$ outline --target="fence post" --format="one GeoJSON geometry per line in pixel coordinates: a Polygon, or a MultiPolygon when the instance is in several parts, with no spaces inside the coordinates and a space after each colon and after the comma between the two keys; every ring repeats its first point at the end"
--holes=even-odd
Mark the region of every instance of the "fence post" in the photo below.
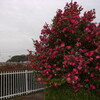
{"type": "Polygon", "coordinates": [[[2,83],[3,77],[3,73],[1,71],[1,78],[0,76],[1,80],[1,87],[0,85],[1,89],[0,92],[1,90],[0,98],[1,96],[1,100],[2,100],[3,92],[2,94],[3,90],[2,89],[3,85],[2,87],[3,81],[2,83]]]}
{"type": "Polygon", "coordinates": [[[25,70],[25,76],[26,88],[26,95],[28,92],[28,72],[29,71],[25,70]]]}

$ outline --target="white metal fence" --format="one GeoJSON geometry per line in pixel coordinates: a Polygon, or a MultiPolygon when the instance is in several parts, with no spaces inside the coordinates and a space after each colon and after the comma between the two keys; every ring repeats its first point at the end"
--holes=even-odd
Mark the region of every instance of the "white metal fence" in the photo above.
{"type": "Polygon", "coordinates": [[[25,70],[27,71],[23,71],[5,72],[6,73],[2,72],[0,74],[0,100],[6,99],[9,98],[20,95],[25,94],[26,94],[37,91],[44,89],[46,87],[42,84],[40,84],[34,81],[35,80],[34,77],[38,74],[33,71],[31,71],[25,70]]]}

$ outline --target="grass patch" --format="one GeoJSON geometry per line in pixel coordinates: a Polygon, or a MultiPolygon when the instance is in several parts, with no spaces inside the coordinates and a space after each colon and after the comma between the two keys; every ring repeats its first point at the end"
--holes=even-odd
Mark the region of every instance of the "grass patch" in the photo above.
{"type": "Polygon", "coordinates": [[[91,91],[81,90],[80,91],[75,93],[73,90],[74,89],[69,88],[67,85],[63,85],[61,86],[57,87],[59,88],[51,87],[46,89],[45,92],[45,100],[100,100],[100,96],[90,92],[91,91]]]}

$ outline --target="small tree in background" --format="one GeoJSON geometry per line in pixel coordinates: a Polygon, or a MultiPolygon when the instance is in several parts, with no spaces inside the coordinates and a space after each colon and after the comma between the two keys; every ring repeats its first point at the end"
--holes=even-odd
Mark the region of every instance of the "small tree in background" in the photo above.
{"type": "Polygon", "coordinates": [[[9,62],[21,62],[28,61],[28,56],[26,55],[16,55],[12,57],[8,60],[6,61],[9,62]]]}
{"type": "Polygon", "coordinates": [[[34,43],[36,51],[33,57],[31,53],[31,64],[33,68],[34,69],[38,71],[39,73],[38,81],[43,84],[47,84],[48,85],[57,87],[66,84],[66,86],[70,86],[71,87],[76,91],[83,89],[88,90],[94,91],[99,94],[100,84],[100,24],[97,24],[92,21],[95,19],[95,11],[94,9],[86,12],[85,11],[82,17],[80,14],[83,9],[82,7],[77,4],[77,2],[72,3],[71,1],[71,3],[67,3],[63,12],[60,8],[57,12],[56,16],[54,17],[52,25],[49,26],[48,24],[44,25],[44,26],[41,32],[40,41],[36,40],[34,43]]]}

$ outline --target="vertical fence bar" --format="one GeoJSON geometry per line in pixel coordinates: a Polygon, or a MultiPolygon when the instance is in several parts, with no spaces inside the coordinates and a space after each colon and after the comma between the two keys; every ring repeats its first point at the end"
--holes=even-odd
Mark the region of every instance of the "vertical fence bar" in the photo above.
{"type": "Polygon", "coordinates": [[[18,71],[16,71],[16,93],[18,93],[18,86],[17,88],[18,84],[18,71]]]}
{"type": "Polygon", "coordinates": [[[2,77],[3,75],[1,71],[1,73],[1,100],[2,100],[2,77]]]}
{"type": "Polygon", "coordinates": [[[14,87],[15,85],[14,78],[15,80],[14,76],[15,74],[13,70],[13,95],[15,92],[14,93],[15,88],[14,87]]]}
{"type": "MultiPolygon", "coordinates": [[[[6,90],[6,95],[7,95],[8,86],[7,85],[8,84],[7,77],[7,71],[6,73],[6,78],[5,76],[6,80],[6,89],[5,92],[6,90]]],[[[8,97],[6,97],[6,98],[7,98],[8,97]]]]}
{"type": "Polygon", "coordinates": [[[18,71],[18,81],[17,79],[18,83],[17,85],[18,89],[18,93],[20,93],[20,84],[19,79],[20,71],[18,71]]]}
{"type": "MultiPolygon", "coordinates": [[[[26,90],[26,81],[25,82],[24,89],[25,92],[26,90]]],[[[25,79],[26,80],[26,75],[25,77],[26,74],[24,72],[24,81],[25,79]]]]}
{"type": "Polygon", "coordinates": [[[8,96],[10,94],[10,90],[9,85],[10,87],[9,83],[10,85],[9,80],[10,80],[9,77],[9,72],[8,74],[8,96]]]}
{"type": "Polygon", "coordinates": [[[30,72],[28,72],[28,89],[30,92],[30,72]]]}
{"type": "MultiPolygon", "coordinates": [[[[33,74],[33,81],[35,81],[35,79],[34,80],[35,76],[35,71],[33,74]]],[[[33,84],[33,89],[35,89],[35,82],[33,84]]]]}
{"type": "Polygon", "coordinates": [[[28,92],[28,71],[26,69],[25,73],[25,77],[26,87],[26,95],[28,92]]]}
{"type": "Polygon", "coordinates": [[[34,90],[34,72],[33,70],[32,77],[32,90],[34,90]]]}
{"type": "Polygon", "coordinates": [[[16,89],[16,70],[15,73],[15,94],[17,92],[16,89]]]}
{"type": "Polygon", "coordinates": [[[19,90],[21,93],[21,80],[20,82],[21,75],[21,71],[19,71],[19,90]]]}
{"type": "MultiPolygon", "coordinates": [[[[19,71],[19,74],[18,74],[19,76],[18,77],[19,78],[18,81],[19,81],[19,94],[21,89],[21,86],[20,86],[20,71],[19,71]]],[[[19,95],[20,95],[20,94],[19,95]]]]}
{"type": "Polygon", "coordinates": [[[32,91],[32,71],[30,74],[30,87],[32,91]]]}
{"type": "MultiPolygon", "coordinates": [[[[22,73],[22,92],[24,92],[24,85],[23,80],[24,82],[24,76],[23,78],[24,73],[22,73]]],[[[22,72],[24,72],[23,70],[22,72]]]]}
{"type": "Polygon", "coordinates": [[[13,90],[13,83],[12,85],[13,78],[12,80],[13,76],[12,78],[13,74],[13,72],[11,72],[11,96],[12,98],[13,90]]]}
{"type": "Polygon", "coordinates": [[[21,70],[20,77],[20,78],[22,81],[20,81],[21,90],[20,90],[22,93],[23,85],[22,87],[23,82],[22,76],[23,72],[21,70]]]}
{"type": "Polygon", "coordinates": [[[3,75],[3,96],[5,96],[5,72],[3,75]]]}

